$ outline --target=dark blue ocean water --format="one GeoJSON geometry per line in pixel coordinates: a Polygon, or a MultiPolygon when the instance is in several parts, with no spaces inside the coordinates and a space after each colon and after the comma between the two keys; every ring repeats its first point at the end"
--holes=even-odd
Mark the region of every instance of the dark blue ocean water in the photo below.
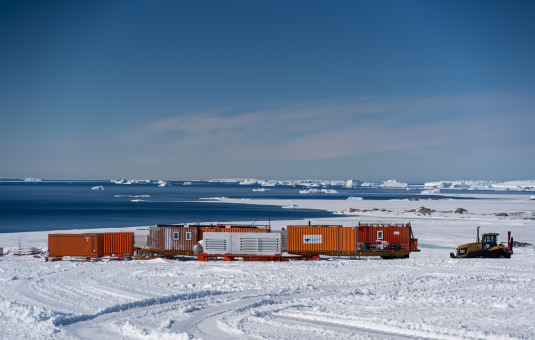
{"type": "MultiPolygon", "coordinates": [[[[339,192],[335,194],[299,194],[300,187],[281,186],[269,187],[270,191],[252,192],[260,186],[245,186],[236,184],[197,182],[185,187],[182,182],[171,182],[173,187],[159,187],[154,184],[138,185],[117,185],[112,182],[43,182],[37,183],[15,182],[0,182],[0,233],[76,229],[107,228],[118,228],[159,224],[184,223],[216,221],[226,222],[231,221],[253,222],[269,210],[271,220],[333,217],[332,212],[306,209],[283,209],[279,206],[264,205],[207,203],[199,198],[228,196],[234,198],[267,199],[346,199],[350,196],[363,197],[367,200],[379,200],[415,197],[421,198],[442,196],[437,195],[427,196],[419,194],[421,190],[355,189],[332,187],[339,192]],[[113,197],[117,195],[143,195],[150,194],[155,197],[113,197]],[[105,190],[101,191],[90,190],[93,186],[104,186],[105,190]],[[133,198],[150,202],[132,202],[133,198]]],[[[267,222],[266,216],[260,221],[267,222]]]]}

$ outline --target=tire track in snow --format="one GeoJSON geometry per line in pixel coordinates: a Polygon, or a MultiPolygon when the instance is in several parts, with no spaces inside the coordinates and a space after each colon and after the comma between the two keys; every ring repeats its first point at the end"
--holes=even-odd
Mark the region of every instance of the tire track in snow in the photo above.
{"type": "Polygon", "coordinates": [[[244,293],[240,300],[238,301],[211,307],[192,313],[192,316],[186,320],[175,323],[172,327],[174,331],[186,332],[194,336],[205,340],[234,339],[262,339],[262,337],[251,334],[246,334],[239,330],[234,331],[230,328],[224,329],[220,328],[219,320],[232,313],[237,310],[241,310],[241,315],[247,315],[244,310],[267,304],[276,304],[288,300],[298,300],[320,296],[324,297],[332,295],[339,294],[342,287],[337,287],[331,291],[324,291],[312,293],[310,292],[286,292],[281,295],[273,296],[273,294],[266,294],[250,297],[249,293],[244,293]]]}
{"type": "Polygon", "coordinates": [[[308,327],[322,327],[336,331],[352,333],[352,334],[357,333],[361,335],[369,336],[375,339],[384,339],[407,340],[421,340],[452,339],[451,337],[443,337],[439,336],[430,338],[428,337],[414,336],[397,333],[370,328],[349,325],[342,323],[314,320],[292,316],[281,316],[270,314],[268,318],[280,322],[297,324],[308,327]]]}
{"type": "Polygon", "coordinates": [[[256,336],[229,332],[220,328],[218,321],[227,314],[231,313],[238,309],[247,308],[247,306],[255,306],[266,301],[266,296],[271,300],[280,301],[299,298],[307,298],[319,295],[325,296],[340,293],[336,292],[298,293],[288,291],[274,298],[269,294],[257,295],[255,291],[230,293],[205,292],[182,294],[159,298],[155,298],[111,307],[93,315],[66,316],[54,319],[54,325],[63,327],[72,334],[88,339],[102,340],[109,339],[116,339],[120,334],[110,326],[113,321],[124,319],[136,313],[143,313],[157,309],[161,309],[181,301],[189,301],[211,296],[223,296],[239,300],[227,303],[221,303],[201,310],[193,311],[188,319],[175,322],[171,325],[171,329],[179,333],[187,333],[204,340],[217,339],[261,339],[256,336]]]}
{"type": "MultiPolygon", "coordinates": [[[[84,339],[106,340],[107,339],[114,340],[121,336],[116,329],[111,328],[111,324],[115,321],[125,319],[135,314],[170,308],[179,302],[190,302],[212,296],[223,296],[226,298],[234,298],[238,299],[244,296],[250,296],[251,292],[239,292],[235,293],[223,292],[203,292],[199,293],[181,294],[173,297],[183,297],[173,299],[167,297],[149,300],[157,300],[150,304],[134,306],[131,308],[121,309],[117,306],[111,310],[105,310],[89,318],[71,319],[66,323],[62,324],[67,331],[84,339]]],[[[185,320],[174,323],[171,328],[180,333],[187,332],[188,326],[176,330],[176,325],[185,322],[185,325],[193,324],[191,318],[196,316],[196,311],[190,313],[193,316],[185,320]]],[[[222,306],[221,303],[214,307],[222,306]]]]}

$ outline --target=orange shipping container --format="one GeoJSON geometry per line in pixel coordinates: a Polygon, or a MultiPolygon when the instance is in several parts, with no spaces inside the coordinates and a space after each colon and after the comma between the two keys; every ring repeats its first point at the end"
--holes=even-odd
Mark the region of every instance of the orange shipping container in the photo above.
{"type": "Polygon", "coordinates": [[[415,249],[418,247],[412,248],[410,246],[412,235],[412,229],[410,224],[360,224],[358,228],[358,242],[365,242],[368,244],[368,248],[376,247],[379,242],[387,242],[389,249],[397,250],[393,248],[405,250],[415,249]]]}
{"type": "Polygon", "coordinates": [[[340,225],[327,225],[323,226],[287,226],[287,249],[288,253],[315,253],[319,254],[324,253],[352,252],[356,251],[356,227],[343,227],[340,225]]]}
{"type": "Polygon", "coordinates": [[[134,252],[134,246],[135,238],[133,232],[118,232],[114,233],[103,233],[104,237],[104,255],[109,255],[116,254],[114,255],[133,254],[134,252]]]}
{"type": "Polygon", "coordinates": [[[50,257],[71,256],[98,257],[103,256],[104,250],[104,236],[101,234],[48,234],[48,243],[49,255],[50,257]]]}

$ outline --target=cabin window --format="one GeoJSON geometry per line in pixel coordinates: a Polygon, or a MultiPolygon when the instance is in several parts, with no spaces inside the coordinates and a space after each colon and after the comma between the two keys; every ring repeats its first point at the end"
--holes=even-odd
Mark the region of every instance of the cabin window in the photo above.
{"type": "Polygon", "coordinates": [[[482,248],[485,249],[490,249],[496,246],[497,246],[497,235],[483,235],[482,242],[482,248]]]}
{"type": "Polygon", "coordinates": [[[377,231],[377,239],[382,240],[383,238],[383,231],[377,231]]]}
{"type": "Polygon", "coordinates": [[[174,232],[173,235],[173,239],[175,240],[179,240],[179,232],[174,232]]]}
{"type": "Polygon", "coordinates": [[[186,235],[186,240],[191,240],[192,238],[192,232],[187,232],[186,235]]]}

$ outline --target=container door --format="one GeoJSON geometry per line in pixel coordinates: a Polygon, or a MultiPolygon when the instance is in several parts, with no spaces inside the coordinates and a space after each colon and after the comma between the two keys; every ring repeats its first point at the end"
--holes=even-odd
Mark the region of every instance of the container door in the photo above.
{"type": "Polygon", "coordinates": [[[98,238],[96,236],[92,236],[92,253],[96,255],[97,255],[98,247],[98,238]]]}

